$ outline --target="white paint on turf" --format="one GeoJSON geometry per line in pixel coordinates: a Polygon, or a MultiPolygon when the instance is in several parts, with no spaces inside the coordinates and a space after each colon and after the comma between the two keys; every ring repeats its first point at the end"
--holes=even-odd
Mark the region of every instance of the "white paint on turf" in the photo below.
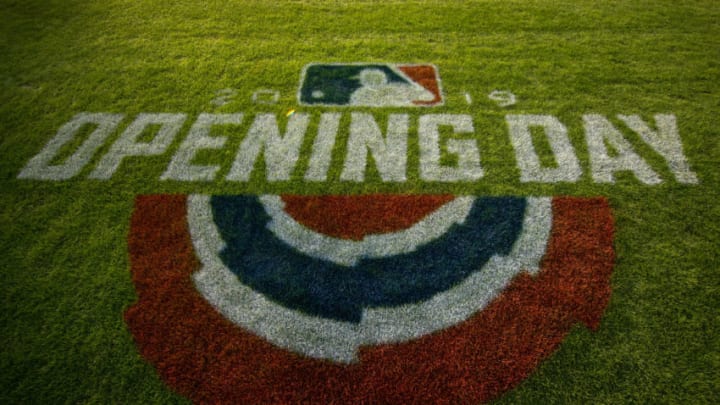
{"type": "Polygon", "coordinates": [[[633,149],[630,143],[613,125],[610,121],[603,116],[598,114],[583,115],[587,143],[591,166],[592,176],[595,181],[601,183],[615,183],[614,174],[619,171],[630,171],[643,183],[652,185],[661,183],[662,179],[633,149]],[[612,157],[606,146],[610,146],[613,150],[612,157]]]}
{"type": "Polygon", "coordinates": [[[237,90],[230,88],[227,88],[219,90],[215,93],[216,98],[211,101],[212,104],[219,107],[228,104],[233,101],[233,100],[237,94],[237,90]]]}
{"type": "Polygon", "coordinates": [[[446,140],[446,150],[457,157],[457,163],[454,167],[441,164],[440,131],[440,126],[452,127],[454,134],[474,134],[472,117],[468,115],[442,114],[421,115],[418,128],[420,153],[420,178],[427,181],[452,182],[477,180],[483,177],[484,173],[480,163],[480,156],[477,144],[474,139],[459,139],[451,138],[446,140]]]}
{"type": "MultiPolygon", "coordinates": [[[[342,113],[328,112],[312,116],[304,112],[289,115],[284,133],[279,130],[277,114],[265,113],[256,114],[238,149],[226,180],[248,182],[261,154],[265,164],[265,179],[270,182],[292,180],[310,121],[319,119],[317,135],[313,144],[304,178],[308,182],[327,181],[337,139],[348,139],[339,181],[365,182],[371,155],[383,182],[407,182],[407,163],[416,151],[408,149],[408,139],[414,126],[409,114],[387,114],[387,130],[384,135],[374,114],[351,112],[349,128],[340,128],[342,113]],[[349,137],[341,136],[347,130],[349,137]]],[[[417,123],[419,176],[422,181],[441,182],[474,182],[484,177],[472,116],[465,114],[428,114],[419,116],[417,123]]],[[[565,126],[553,115],[509,115],[505,117],[523,182],[577,182],[582,174],[565,126]],[[542,167],[531,139],[530,129],[534,126],[543,128],[558,167],[542,167]]],[[[109,113],[80,113],[62,126],[40,152],[29,160],[17,177],[23,179],[61,181],[77,176],[116,129],[123,116],[109,113]],[[55,162],[66,146],[88,126],[96,126],[90,135],[61,164],[55,162]]],[[[662,179],[642,157],[636,153],[628,139],[603,115],[588,114],[583,116],[592,180],[597,183],[614,183],[617,171],[630,171],[644,184],[653,185],[662,183],[662,179]]],[[[163,155],[183,125],[186,114],[156,114],[140,113],[101,158],[89,177],[102,180],[111,179],[125,157],[163,155]],[[141,139],[148,125],[161,125],[150,142],[141,139]]],[[[221,150],[226,142],[225,137],[210,137],[211,126],[232,124],[244,114],[213,114],[201,113],[160,178],[184,181],[215,181],[219,166],[192,165],[192,160],[200,150],[221,150]]],[[[700,183],[684,154],[675,116],[671,114],[657,114],[655,130],[637,115],[617,115],[638,136],[631,138],[635,143],[644,144],[662,156],[678,183],[693,184],[700,183]]]]}
{"type": "Polygon", "coordinates": [[[317,136],[314,141],[308,167],[304,179],[307,181],[326,181],[332,158],[332,153],[335,143],[339,127],[341,117],[341,113],[322,113],[320,119],[317,136]]]}
{"type": "Polygon", "coordinates": [[[258,198],[272,219],[266,227],[278,238],[294,249],[308,256],[346,266],[354,266],[362,258],[382,258],[415,251],[418,247],[438,238],[448,231],[454,224],[463,224],[472,207],[475,197],[459,197],[445,204],[409,228],[392,233],[368,235],[361,241],[341,239],[318,233],[297,222],[284,210],[285,204],[278,195],[263,195],[258,198]]]}
{"type": "Polygon", "coordinates": [[[398,182],[406,181],[407,145],[407,141],[409,126],[409,116],[405,114],[391,114],[388,118],[387,132],[385,137],[371,114],[352,112],[351,117],[351,122],[345,162],[340,179],[346,181],[362,182],[365,178],[368,153],[372,155],[381,178],[385,182],[393,181],[398,182]]]}
{"type": "Polygon", "coordinates": [[[252,96],[252,101],[256,104],[261,104],[270,105],[278,103],[280,98],[280,94],[278,91],[270,89],[261,89],[254,92],[252,96]]]}
{"type": "Polygon", "coordinates": [[[650,146],[664,158],[677,181],[681,183],[692,184],[696,184],[699,182],[697,176],[691,169],[684,153],[677,126],[676,117],[671,114],[657,114],[654,117],[656,123],[657,131],[652,130],[638,115],[618,115],[618,118],[625,122],[626,125],[640,136],[646,144],[650,146]]]}
{"type": "Polygon", "coordinates": [[[582,176],[582,170],[580,166],[573,147],[569,140],[565,126],[554,116],[546,115],[506,115],[511,142],[515,150],[518,166],[521,172],[521,182],[542,182],[546,183],[569,182],[575,182],[582,176]],[[542,128],[553,153],[557,167],[542,167],[532,139],[531,127],[542,128]]]}
{"type": "Polygon", "coordinates": [[[290,180],[290,175],[296,164],[299,157],[300,147],[304,138],[310,119],[309,114],[297,113],[289,116],[285,133],[281,135],[275,114],[258,114],[242,142],[227,178],[233,181],[248,181],[260,152],[263,151],[268,181],[285,181],[290,180]]]}
{"type": "Polygon", "coordinates": [[[200,150],[221,150],[227,141],[227,137],[211,137],[210,133],[213,126],[222,125],[241,125],[243,118],[243,113],[231,114],[214,114],[202,113],[193,125],[169,164],[165,172],[159,179],[164,180],[193,181],[213,181],[221,166],[207,166],[193,165],[192,161],[200,150]]]}
{"type": "Polygon", "coordinates": [[[46,145],[41,152],[32,158],[18,175],[18,179],[30,179],[59,181],[70,179],[79,173],[104,143],[110,134],[114,132],[124,116],[123,114],[97,113],[79,113],[59,129],[56,135],[46,145]],[[61,164],[50,164],[60,152],[61,148],[73,140],[81,129],[88,125],[98,125],[89,136],[74,153],[61,164]]]}
{"type": "Polygon", "coordinates": [[[100,161],[88,178],[105,180],[109,179],[119,167],[124,158],[132,156],[150,156],[163,154],[180,130],[187,116],[183,114],[153,113],[149,114],[143,114],[139,115],[125,130],[100,161]],[[160,125],[159,129],[150,142],[141,142],[137,140],[148,127],[152,125],[160,125]]]}
{"type": "Polygon", "coordinates": [[[493,90],[488,96],[488,98],[496,102],[498,106],[503,107],[507,107],[516,104],[516,97],[511,91],[507,91],[493,90]]]}

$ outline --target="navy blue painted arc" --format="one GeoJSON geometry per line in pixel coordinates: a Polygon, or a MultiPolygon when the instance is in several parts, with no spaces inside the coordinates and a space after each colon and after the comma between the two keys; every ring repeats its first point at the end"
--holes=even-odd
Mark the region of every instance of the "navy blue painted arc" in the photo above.
{"type": "Polygon", "coordinates": [[[380,64],[368,64],[366,65],[312,65],[307,68],[300,93],[301,103],[306,104],[341,105],[348,105],[353,92],[361,87],[358,76],[363,69],[375,69],[383,71],[386,75],[389,82],[410,83],[386,65],[380,64]]]}
{"type": "Polygon", "coordinates": [[[364,308],[387,307],[420,302],[454,286],[479,269],[495,254],[508,254],[521,232],[526,200],[520,198],[483,198],[476,201],[464,224],[452,226],[445,235],[420,247],[416,251],[392,257],[361,260],[356,266],[347,267],[310,257],[298,252],[272,234],[267,228],[270,218],[255,196],[213,196],[211,202],[215,222],[227,247],[220,254],[221,260],[242,282],[281,305],[312,315],[343,321],[360,323],[364,308]]]}

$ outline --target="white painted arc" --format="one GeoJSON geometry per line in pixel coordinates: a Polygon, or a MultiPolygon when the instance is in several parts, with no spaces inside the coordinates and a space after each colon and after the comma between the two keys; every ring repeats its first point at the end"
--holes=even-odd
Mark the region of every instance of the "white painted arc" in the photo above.
{"type": "Polygon", "coordinates": [[[263,195],[258,198],[272,220],[266,226],[276,237],[294,249],[313,258],[325,260],[344,266],[354,266],[361,258],[380,258],[413,252],[420,246],[436,239],[447,232],[453,225],[464,223],[475,201],[475,197],[459,197],[445,204],[409,228],[393,233],[369,235],[360,241],[349,240],[336,238],[316,232],[300,224],[284,210],[285,204],[278,195],[263,195]]]}
{"type": "Polygon", "coordinates": [[[539,269],[539,263],[545,253],[552,223],[551,198],[528,198],[522,231],[508,256],[493,256],[490,261],[459,284],[423,302],[390,308],[375,308],[366,310],[359,324],[332,320],[305,314],[285,307],[276,303],[242,283],[220,260],[219,254],[225,245],[221,238],[214,221],[209,196],[191,195],[188,201],[188,224],[194,248],[203,267],[193,275],[196,288],[215,309],[232,322],[282,348],[307,356],[342,363],[358,362],[357,353],[360,346],[404,342],[449,327],[463,321],[484,308],[523,270],[534,275],[539,269]]]}

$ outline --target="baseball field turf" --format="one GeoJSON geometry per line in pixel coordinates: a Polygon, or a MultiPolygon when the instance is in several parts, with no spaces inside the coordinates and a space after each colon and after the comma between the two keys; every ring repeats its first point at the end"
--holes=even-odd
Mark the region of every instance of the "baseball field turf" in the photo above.
{"type": "Polygon", "coordinates": [[[602,1],[238,1],[0,0],[0,404],[292,403],[598,403],[714,404],[720,397],[720,1],[602,1]]]}

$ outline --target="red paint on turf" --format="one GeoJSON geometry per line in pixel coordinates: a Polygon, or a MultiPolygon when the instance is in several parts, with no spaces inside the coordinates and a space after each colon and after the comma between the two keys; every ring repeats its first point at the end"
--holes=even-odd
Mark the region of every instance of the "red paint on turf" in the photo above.
{"type": "Polygon", "coordinates": [[[342,239],[361,240],[367,235],[388,233],[406,229],[413,225],[448,202],[455,198],[451,195],[374,195],[352,196],[313,196],[283,195],[282,199],[285,203],[285,211],[298,222],[307,227],[320,233],[342,239]]]}
{"type": "Polygon", "coordinates": [[[539,363],[556,349],[575,322],[582,322],[595,329],[610,297],[610,277],[614,260],[612,216],[605,199],[556,199],[553,204],[554,226],[541,272],[536,276],[522,275],[513,280],[508,288],[484,310],[462,323],[446,330],[406,343],[362,348],[358,364],[347,366],[306,358],[276,347],[230,323],[211,307],[194,288],[191,275],[200,266],[193,254],[185,217],[185,198],[177,196],[137,197],[129,239],[133,278],[139,301],[125,313],[125,318],[142,355],[155,366],[165,382],[180,393],[199,403],[475,403],[491,400],[524,380],[539,363]]]}
{"type": "Polygon", "coordinates": [[[435,68],[430,65],[406,65],[404,66],[398,66],[398,68],[412,79],[434,94],[435,98],[430,101],[415,101],[414,104],[419,105],[433,105],[438,103],[442,100],[435,68]]]}

